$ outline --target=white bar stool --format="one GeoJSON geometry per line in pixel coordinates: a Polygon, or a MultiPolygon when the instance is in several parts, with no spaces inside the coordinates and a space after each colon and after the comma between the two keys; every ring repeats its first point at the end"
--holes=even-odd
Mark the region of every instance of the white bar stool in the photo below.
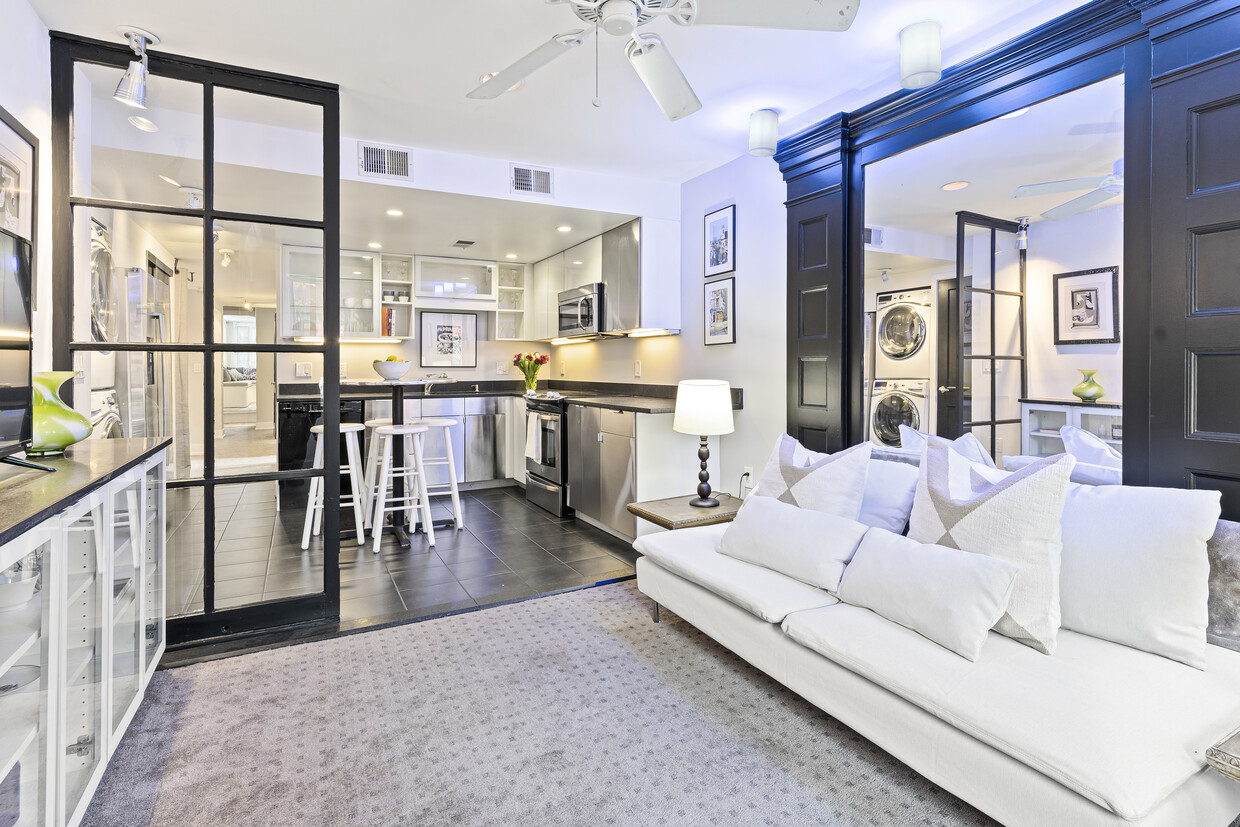
{"type": "Polygon", "coordinates": [[[428,485],[428,489],[433,489],[431,493],[437,495],[450,494],[452,504],[455,527],[458,531],[465,527],[460,502],[458,480],[453,454],[450,428],[459,425],[458,420],[447,418],[424,418],[416,420],[416,423],[430,428],[441,428],[445,447],[445,457],[423,457],[423,467],[447,466],[449,482],[445,484],[428,485]]]}
{"type": "Polygon", "coordinates": [[[435,546],[435,538],[423,461],[423,440],[428,427],[418,422],[377,427],[374,433],[380,441],[380,468],[375,487],[376,495],[371,521],[374,552],[379,554],[384,514],[404,510],[408,526],[413,527],[415,510],[421,510],[422,523],[430,548],[435,546]],[[397,465],[393,453],[392,439],[398,435],[404,438],[404,457],[401,464],[397,465]],[[396,475],[405,479],[403,495],[399,498],[389,494],[388,489],[396,475]]]}
{"type": "MultiPolygon", "coordinates": [[[[362,484],[364,476],[360,458],[358,435],[366,427],[359,423],[340,423],[339,430],[346,442],[347,464],[340,466],[340,473],[349,475],[352,489],[350,499],[353,509],[357,531],[358,545],[365,545],[365,526],[363,510],[366,494],[362,484]]],[[[308,549],[311,533],[317,536],[321,530],[324,503],[323,477],[311,477],[301,548],[308,549]]],[[[321,469],[324,462],[324,425],[315,425],[309,430],[318,436],[312,468],[321,469]]]]}
{"type": "Polygon", "coordinates": [[[376,495],[375,486],[379,468],[379,436],[373,431],[379,427],[392,424],[392,418],[366,420],[364,427],[370,431],[370,442],[368,447],[365,468],[364,490],[366,495],[366,501],[364,510],[365,528],[371,528],[371,516],[376,495]]]}

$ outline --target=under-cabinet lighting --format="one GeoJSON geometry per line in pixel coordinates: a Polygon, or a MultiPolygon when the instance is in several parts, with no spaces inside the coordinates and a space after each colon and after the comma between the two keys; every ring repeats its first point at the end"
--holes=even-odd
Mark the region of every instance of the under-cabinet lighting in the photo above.
{"type": "MultiPolygon", "coordinates": [[[[341,337],[340,343],[394,343],[402,341],[399,337],[341,337]]],[[[299,343],[320,344],[324,342],[323,337],[294,337],[292,341],[299,343]]]]}
{"type": "Polygon", "coordinates": [[[555,338],[550,341],[550,344],[555,345],[567,345],[585,343],[590,340],[583,338],[555,338]]]}
{"type": "Polygon", "coordinates": [[[629,331],[628,336],[631,338],[636,338],[660,336],[670,335],[671,331],[667,329],[645,328],[629,331]]]}

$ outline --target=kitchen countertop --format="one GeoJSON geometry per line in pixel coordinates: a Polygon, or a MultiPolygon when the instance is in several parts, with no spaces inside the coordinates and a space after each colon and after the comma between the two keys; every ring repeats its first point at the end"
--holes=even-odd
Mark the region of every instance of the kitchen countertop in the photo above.
{"type": "Polygon", "coordinates": [[[597,397],[577,397],[566,400],[568,404],[647,414],[654,414],[673,413],[675,408],[675,398],[648,397],[642,396],[599,396],[597,397]]]}

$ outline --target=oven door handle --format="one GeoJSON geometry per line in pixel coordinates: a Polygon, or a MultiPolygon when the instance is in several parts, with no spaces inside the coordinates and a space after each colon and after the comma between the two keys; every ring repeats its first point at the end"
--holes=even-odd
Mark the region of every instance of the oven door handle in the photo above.
{"type": "Polygon", "coordinates": [[[556,414],[552,414],[540,413],[538,415],[540,420],[545,421],[556,422],[557,424],[560,419],[560,415],[556,414]]]}

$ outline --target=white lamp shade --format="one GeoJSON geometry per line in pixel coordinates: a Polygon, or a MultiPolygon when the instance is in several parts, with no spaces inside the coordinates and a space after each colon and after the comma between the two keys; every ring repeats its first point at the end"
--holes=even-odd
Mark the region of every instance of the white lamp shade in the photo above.
{"type": "Polygon", "coordinates": [[[936,21],[924,21],[905,27],[899,34],[901,86],[906,89],[920,89],[936,83],[941,78],[941,25],[936,21]]]}
{"type": "Polygon", "coordinates": [[[729,382],[720,380],[684,380],[678,384],[673,426],[673,430],[679,433],[704,436],[731,434],[734,430],[732,399],[729,382]]]}
{"type": "Polygon", "coordinates": [[[777,147],[778,133],[778,114],[772,109],[761,109],[753,112],[750,117],[749,146],[749,151],[751,155],[762,157],[774,155],[777,147]]]}

